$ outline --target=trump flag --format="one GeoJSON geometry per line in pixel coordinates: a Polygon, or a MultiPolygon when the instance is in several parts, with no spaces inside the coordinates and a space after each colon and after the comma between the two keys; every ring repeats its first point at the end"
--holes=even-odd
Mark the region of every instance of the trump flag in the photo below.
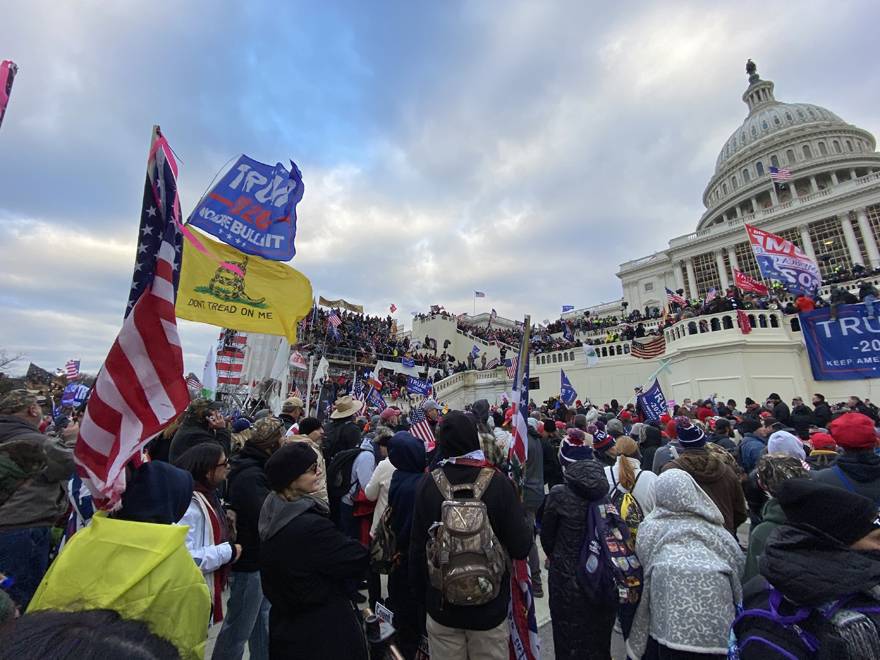
{"type": "Polygon", "coordinates": [[[795,295],[802,294],[813,296],[821,285],[821,276],[817,264],[792,242],[774,234],[746,224],[745,227],[763,278],[780,281],[786,290],[795,295]]]}

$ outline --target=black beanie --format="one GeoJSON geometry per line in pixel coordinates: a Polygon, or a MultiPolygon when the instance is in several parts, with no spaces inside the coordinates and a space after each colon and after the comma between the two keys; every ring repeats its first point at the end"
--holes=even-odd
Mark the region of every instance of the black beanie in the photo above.
{"type": "Polygon", "coordinates": [[[477,429],[473,420],[460,411],[453,411],[441,419],[436,432],[440,453],[445,459],[466,454],[480,448],[480,444],[477,429]]]}
{"type": "Polygon", "coordinates": [[[874,530],[880,528],[877,506],[869,499],[863,496],[838,487],[820,483],[808,478],[797,478],[784,481],[777,490],[776,497],[786,516],[789,523],[807,525],[822,532],[848,546],[874,530]]]}
{"type": "Polygon", "coordinates": [[[306,442],[292,442],[284,445],[272,454],[266,462],[264,470],[270,487],[273,491],[281,492],[292,482],[302,475],[313,465],[317,462],[318,457],[315,451],[306,442]]]}

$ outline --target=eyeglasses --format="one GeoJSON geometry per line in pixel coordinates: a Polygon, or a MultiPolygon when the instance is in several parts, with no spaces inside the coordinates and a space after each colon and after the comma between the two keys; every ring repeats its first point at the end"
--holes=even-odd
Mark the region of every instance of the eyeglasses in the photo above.
{"type": "Polygon", "coordinates": [[[215,468],[218,468],[229,467],[230,463],[228,459],[227,460],[223,462],[216,465],[215,468]]]}

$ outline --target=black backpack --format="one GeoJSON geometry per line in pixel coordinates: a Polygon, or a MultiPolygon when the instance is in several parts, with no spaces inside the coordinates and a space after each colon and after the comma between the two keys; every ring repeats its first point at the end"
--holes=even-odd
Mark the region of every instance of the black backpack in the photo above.
{"type": "Polygon", "coordinates": [[[327,485],[328,495],[330,499],[339,499],[348,493],[352,487],[352,468],[355,461],[361,452],[370,452],[370,450],[357,447],[340,451],[333,456],[327,469],[327,485]]]}

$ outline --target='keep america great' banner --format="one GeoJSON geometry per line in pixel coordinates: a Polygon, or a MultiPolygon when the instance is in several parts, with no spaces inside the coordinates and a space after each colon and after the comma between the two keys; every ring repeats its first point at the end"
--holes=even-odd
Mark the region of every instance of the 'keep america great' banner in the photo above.
{"type": "Polygon", "coordinates": [[[837,320],[830,317],[830,308],[826,307],[800,314],[800,325],[815,380],[854,380],[880,377],[880,319],[869,317],[865,304],[839,305],[837,320]]]}
{"type": "Polygon", "coordinates": [[[292,161],[290,172],[280,162],[271,167],[243,155],[197,205],[189,219],[189,223],[206,231],[243,253],[279,261],[289,261],[295,254],[294,242],[296,231],[296,205],[303,197],[303,184],[300,171],[292,161]]]}
{"type": "Polygon", "coordinates": [[[793,294],[814,295],[821,285],[821,275],[817,264],[792,242],[776,235],[746,224],[745,227],[763,278],[780,281],[786,290],[793,294]]]}

